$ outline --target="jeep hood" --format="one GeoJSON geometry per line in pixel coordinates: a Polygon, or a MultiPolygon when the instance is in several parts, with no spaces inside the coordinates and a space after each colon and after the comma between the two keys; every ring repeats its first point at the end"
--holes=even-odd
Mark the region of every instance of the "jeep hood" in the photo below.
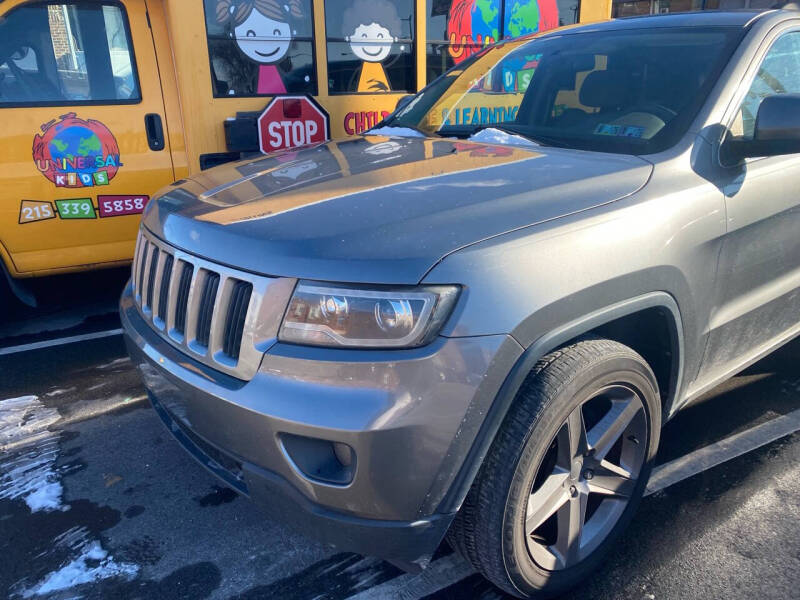
{"type": "Polygon", "coordinates": [[[456,250],[506,232],[602,205],[634,193],[647,182],[652,166],[637,157],[542,147],[533,148],[477,143],[447,139],[363,136],[250,160],[226,164],[165,188],[145,211],[144,224],[153,233],[175,247],[208,259],[259,274],[345,282],[417,284],[438,261],[456,250]]]}

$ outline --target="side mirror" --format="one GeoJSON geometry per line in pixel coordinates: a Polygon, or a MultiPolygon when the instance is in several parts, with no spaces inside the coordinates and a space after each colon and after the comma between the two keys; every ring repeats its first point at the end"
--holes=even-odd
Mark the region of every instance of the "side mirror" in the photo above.
{"type": "Polygon", "coordinates": [[[725,162],[731,164],[736,163],[745,158],[782,155],[800,153],[800,94],[779,94],[764,98],[760,104],[755,123],[753,139],[728,138],[724,143],[721,150],[725,162]]]}

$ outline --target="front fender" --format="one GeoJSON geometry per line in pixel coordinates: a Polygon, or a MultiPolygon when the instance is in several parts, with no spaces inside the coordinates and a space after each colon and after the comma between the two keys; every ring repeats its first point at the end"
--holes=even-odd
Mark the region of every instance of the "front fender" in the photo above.
{"type": "Polygon", "coordinates": [[[484,421],[463,464],[448,493],[437,508],[437,512],[455,512],[460,508],[495,437],[512,403],[525,380],[538,360],[565,343],[615,320],[651,308],[665,309],[671,317],[673,354],[677,359],[672,375],[673,383],[671,387],[674,392],[667,400],[667,406],[673,405],[675,398],[680,398],[683,367],[683,327],[679,308],[674,298],[665,292],[652,292],[597,310],[571,322],[555,328],[532,343],[519,358],[503,384],[484,421]]]}

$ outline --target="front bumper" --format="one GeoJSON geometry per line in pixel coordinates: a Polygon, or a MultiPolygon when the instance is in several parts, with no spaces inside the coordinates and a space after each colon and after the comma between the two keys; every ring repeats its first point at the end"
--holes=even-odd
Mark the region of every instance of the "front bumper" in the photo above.
{"type": "Polygon", "coordinates": [[[410,568],[423,565],[439,544],[454,515],[436,511],[462,465],[492,400],[523,350],[510,336],[487,336],[476,338],[441,338],[425,348],[397,351],[363,351],[302,347],[275,343],[265,354],[259,372],[249,381],[240,381],[193,360],[159,337],[140,316],[127,286],[119,306],[129,354],[141,372],[155,409],[179,441],[206,467],[282,521],[316,538],[348,550],[392,560],[410,568]],[[334,445],[351,449],[350,465],[333,451],[334,445]]]}

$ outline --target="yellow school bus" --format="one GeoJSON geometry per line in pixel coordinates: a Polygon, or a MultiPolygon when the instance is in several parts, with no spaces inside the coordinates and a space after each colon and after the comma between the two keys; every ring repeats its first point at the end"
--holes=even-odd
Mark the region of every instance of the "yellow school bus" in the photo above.
{"type": "MultiPolygon", "coordinates": [[[[122,264],[130,262],[140,215],[154,191],[190,174],[249,154],[357,134],[377,124],[402,98],[418,90],[483,47],[500,39],[610,17],[612,0],[190,0],[6,0],[0,4],[0,208],[0,265],[16,290],[22,278],[122,264]]],[[[483,118],[479,109],[470,118],[483,118]]]]}

